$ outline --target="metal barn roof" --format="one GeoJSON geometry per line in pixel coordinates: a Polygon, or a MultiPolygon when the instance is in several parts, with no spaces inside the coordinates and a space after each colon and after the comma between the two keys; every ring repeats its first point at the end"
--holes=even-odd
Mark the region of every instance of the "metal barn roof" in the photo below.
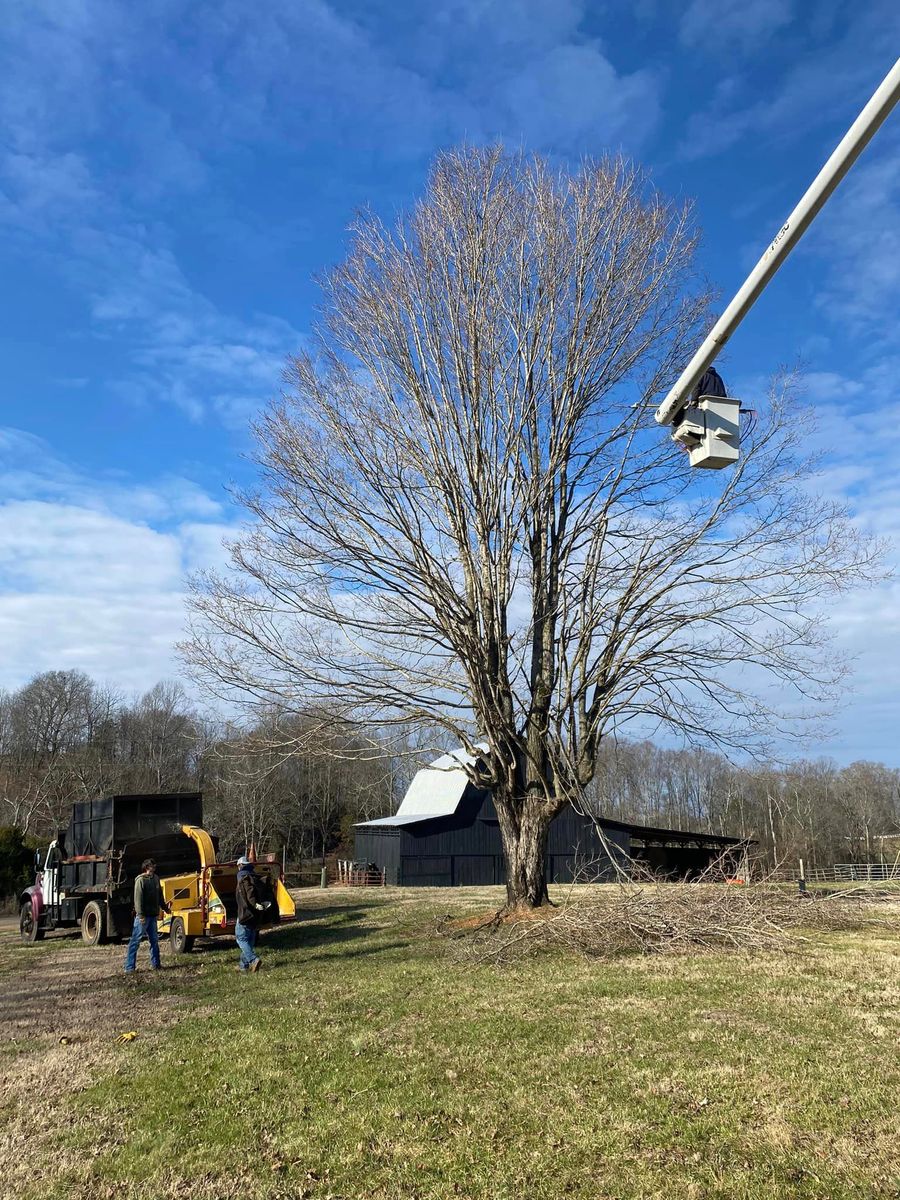
{"type": "Polygon", "coordinates": [[[416,773],[395,816],[357,823],[356,827],[398,827],[435,818],[454,815],[470,781],[462,764],[474,764],[476,757],[467,753],[464,749],[458,748],[440,757],[416,773]]]}

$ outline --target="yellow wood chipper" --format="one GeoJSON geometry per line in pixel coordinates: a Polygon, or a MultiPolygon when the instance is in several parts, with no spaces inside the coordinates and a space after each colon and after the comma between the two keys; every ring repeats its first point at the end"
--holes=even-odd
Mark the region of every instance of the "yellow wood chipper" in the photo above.
{"type": "MultiPolygon", "coordinates": [[[[180,954],[191,951],[196,937],[210,937],[234,933],[237,911],[236,891],[238,872],[237,862],[217,862],[214,842],[206,831],[196,826],[181,825],[181,832],[195,843],[199,857],[199,870],[162,878],[161,883],[164,898],[172,908],[159,925],[160,934],[168,933],[173,951],[180,954]]],[[[279,914],[273,924],[295,920],[295,905],[282,881],[277,862],[258,862],[254,864],[255,873],[270,887],[279,914]]]]}

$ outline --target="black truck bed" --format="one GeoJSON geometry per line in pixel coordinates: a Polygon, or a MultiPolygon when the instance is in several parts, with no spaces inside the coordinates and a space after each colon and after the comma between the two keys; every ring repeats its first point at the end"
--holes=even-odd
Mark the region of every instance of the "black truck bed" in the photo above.
{"type": "Polygon", "coordinates": [[[202,826],[203,817],[201,792],[154,795],[118,795],[75,802],[69,826],[60,836],[62,856],[66,859],[104,857],[111,851],[122,851],[127,845],[173,832],[175,826],[185,824],[202,826]]]}

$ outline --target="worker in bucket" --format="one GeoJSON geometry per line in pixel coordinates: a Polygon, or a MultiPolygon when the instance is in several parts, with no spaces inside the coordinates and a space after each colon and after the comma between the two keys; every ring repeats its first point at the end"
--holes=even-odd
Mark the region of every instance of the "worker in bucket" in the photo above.
{"type": "MultiPolygon", "coordinates": [[[[696,409],[701,397],[708,396],[723,398],[727,398],[728,393],[722,378],[714,367],[710,366],[706,369],[693,389],[687,404],[679,410],[672,421],[673,429],[677,430],[681,427],[688,415],[688,408],[696,409]]],[[[703,432],[699,429],[694,438],[695,443],[699,444],[703,432]]],[[[690,449],[690,444],[682,443],[682,449],[690,449]]]]}
{"type": "Polygon", "coordinates": [[[136,967],[136,960],[140,942],[146,937],[149,943],[151,969],[161,969],[161,964],[157,924],[160,911],[169,909],[169,905],[164,901],[160,882],[156,874],[156,863],[151,857],[142,862],[141,874],[136,877],[134,888],[134,906],[135,918],[131,937],[127,949],[124,967],[126,974],[134,974],[136,967]]]}
{"type": "Polygon", "coordinates": [[[245,855],[238,859],[238,879],[236,891],[237,905],[237,919],[235,927],[235,936],[241,951],[239,970],[244,973],[258,971],[262,963],[255,951],[259,927],[272,903],[263,898],[253,864],[245,855]]]}
{"type": "Polygon", "coordinates": [[[695,407],[701,397],[707,396],[727,398],[728,393],[722,378],[714,367],[710,365],[703,374],[692,392],[690,404],[695,407]]]}

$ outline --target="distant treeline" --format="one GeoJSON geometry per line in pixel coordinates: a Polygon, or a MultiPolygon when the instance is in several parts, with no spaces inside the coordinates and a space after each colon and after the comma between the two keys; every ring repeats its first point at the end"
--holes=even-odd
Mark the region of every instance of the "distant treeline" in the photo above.
{"type": "MultiPolygon", "coordinates": [[[[420,760],[413,746],[380,752],[377,739],[366,741],[299,721],[263,720],[247,731],[199,711],[179,684],[159,683],[138,699],[128,699],[76,670],[41,673],[16,692],[0,692],[0,826],[15,826],[31,838],[45,838],[66,823],[72,800],[103,793],[203,790],[206,824],[220,839],[222,851],[232,855],[252,842],[261,850],[285,848],[291,861],[319,858],[349,840],[352,822],[393,812],[420,760]]],[[[769,865],[805,859],[811,867],[846,861],[891,861],[900,850],[900,840],[883,836],[900,832],[900,772],[877,763],[858,762],[842,769],[825,759],[788,765],[735,766],[710,750],[663,750],[648,742],[606,742],[587,803],[602,815],[646,824],[754,838],[769,865]]]]}
{"type": "Polygon", "coordinates": [[[769,867],[787,863],[794,867],[801,856],[810,867],[824,867],[839,862],[891,861],[900,853],[900,828],[900,772],[879,763],[860,761],[841,768],[830,760],[798,761],[785,765],[734,765],[716,753],[701,749],[667,750],[647,742],[606,744],[590,796],[590,805],[604,815],[648,824],[757,839],[761,856],[769,867]]]}

